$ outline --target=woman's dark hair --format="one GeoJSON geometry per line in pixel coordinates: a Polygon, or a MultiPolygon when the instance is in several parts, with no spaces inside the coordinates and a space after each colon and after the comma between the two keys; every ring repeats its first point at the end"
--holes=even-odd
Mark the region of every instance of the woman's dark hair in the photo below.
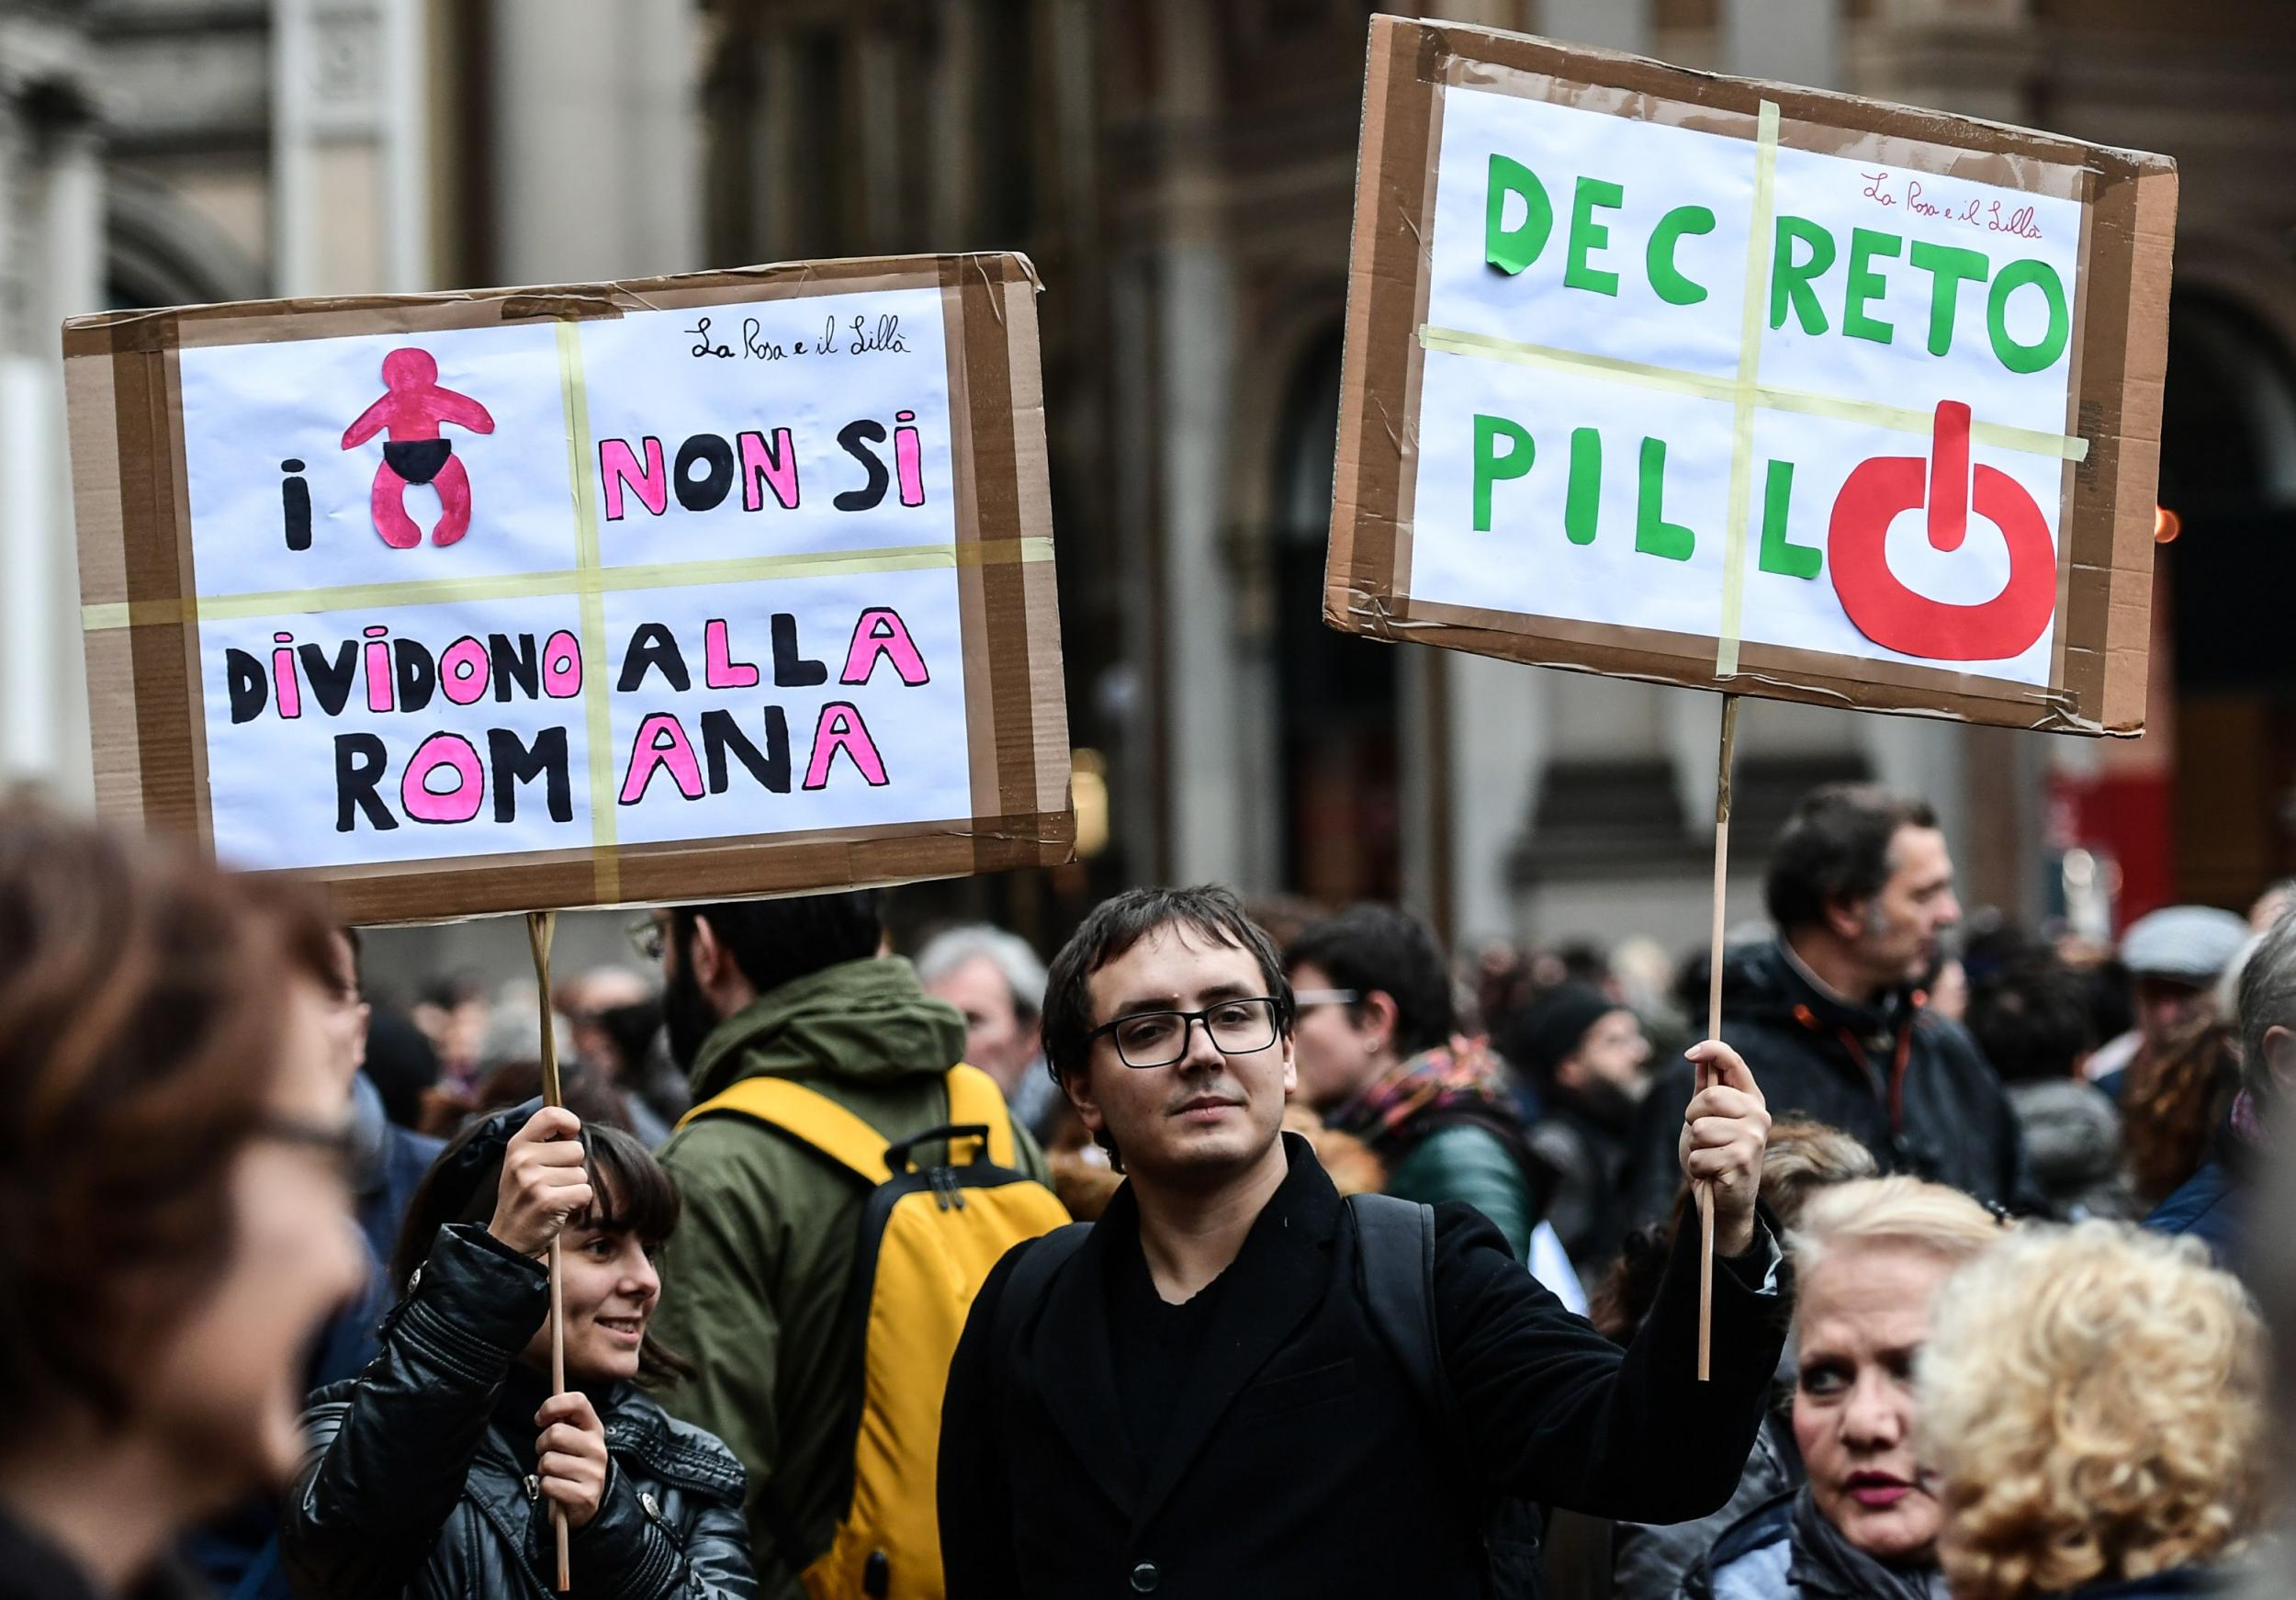
{"type": "Polygon", "coordinates": [[[1405,1058],[1446,1042],[1456,1030],[1455,1007],[1446,963],[1431,930],[1424,922],[1391,906],[1367,903],[1353,907],[1308,928],[1284,953],[1288,972],[1308,963],[1321,968],[1338,988],[1356,990],[1359,997],[1349,1009],[1359,1016],[1363,997],[1377,990],[1390,995],[1397,1009],[1395,1052],[1405,1058]]]}
{"type": "Polygon", "coordinates": [[[283,1040],[283,980],[300,977],[334,993],[340,977],[330,914],[315,891],[281,881],[230,877],[173,841],[127,837],[21,803],[0,807],[0,1450],[26,1447],[61,1409],[83,1407],[109,1425],[126,1417],[130,1371],[218,1279],[236,1232],[230,1177],[239,1155],[264,1126],[283,1040]]]}
{"type": "MultiPolygon", "coordinates": [[[[454,1223],[487,1223],[493,1215],[507,1143],[535,1112],[531,1102],[473,1120],[450,1141],[411,1195],[389,1266],[394,1284],[402,1297],[433,1248],[440,1228],[454,1223]],[[490,1152],[473,1148],[490,1144],[490,1152]]],[[[636,1235],[648,1249],[668,1242],[681,1214],[681,1198],[669,1172],[637,1137],[612,1125],[586,1122],[580,1135],[597,1207],[574,1222],[603,1231],[636,1235]]],[[[640,1348],[639,1380],[655,1387],[693,1376],[694,1368],[680,1355],[662,1345],[649,1326],[640,1348]]]]}
{"type": "Polygon", "coordinates": [[[1278,952],[1267,934],[1248,917],[1233,892],[1218,885],[1189,887],[1149,887],[1126,891],[1097,906],[1055,955],[1049,967],[1042,1025],[1048,1065],[1056,1081],[1085,1069],[1089,1053],[1089,1036],[1096,1026],[1089,986],[1091,976],[1154,932],[1169,926],[1181,926],[1217,944],[1246,952],[1255,957],[1268,994],[1278,998],[1279,1026],[1289,1034],[1292,1012],[1292,992],[1278,952]]]}
{"type": "Polygon", "coordinates": [[[1889,847],[1900,828],[1936,828],[1939,821],[1928,802],[1869,784],[1836,783],[1820,786],[1802,799],[1773,848],[1766,885],[1766,905],[1771,918],[1784,933],[1820,924],[1830,902],[1868,900],[1885,886],[1890,875],[1889,847]]]}
{"type": "Polygon", "coordinates": [[[671,934],[681,953],[690,948],[696,918],[706,918],[720,945],[726,950],[745,978],[762,995],[794,980],[842,963],[869,959],[878,952],[884,935],[882,891],[868,889],[828,894],[681,907],[671,909],[671,934]]]}

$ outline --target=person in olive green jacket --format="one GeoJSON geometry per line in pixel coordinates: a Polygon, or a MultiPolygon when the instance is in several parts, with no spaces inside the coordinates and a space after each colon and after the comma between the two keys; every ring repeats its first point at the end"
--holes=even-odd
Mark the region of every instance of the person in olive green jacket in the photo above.
{"type": "Polygon", "coordinates": [[[1455,1014],[1446,963],[1431,930],[1417,919],[1390,907],[1366,903],[1311,926],[1286,951],[1286,966],[1295,990],[1298,1093],[1332,1129],[1361,1138],[1387,1166],[1386,1193],[1422,1202],[1462,1200],[1483,1211],[1527,1263],[1543,1207],[1544,1169],[1533,1155],[1498,1060],[1480,1042],[1454,1038],[1455,1014]]]}
{"type": "MultiPolygon", "coordinates": [[[[698,1375],[662,1396],[669,1411],[722,1437],[748,1471],[747,1512],[760,1596],[802,1600],[798,1572],[828,1547],[853,1459],[850,1400],[859,1381],[859,1337],[839,1324],[867,1189],[827,1158],[747,1118],[719,1116],[687,1124],[659,1152],[684,1196],[685,1216],[662,1262],[666,1289],[654,1320],[656,1335],[694,1365],[698,1375]]],[[[665,975],[665,1022],[697,1104],[753,1076],[786,1076],[835,1100],[894,1140],[948,1122],[945,1073],[961,1059],[967,1030],[959,1011],[925,995],[907,960],[884,957],[878,893],[841,894],[658,910],[642,941],[658,948],[665,975]]],[[[1042,1157],[1024,1129],[1015,1126],[1017,1162],[1030,1177],[1044,1177],[1042,1157]]]]}

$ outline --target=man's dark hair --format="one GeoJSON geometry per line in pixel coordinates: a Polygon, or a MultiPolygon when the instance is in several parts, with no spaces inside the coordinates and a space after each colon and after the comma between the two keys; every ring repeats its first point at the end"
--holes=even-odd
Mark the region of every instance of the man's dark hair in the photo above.
{"type": "Polygon", "coordinates": [[[1980,1049],[2005,1083],[2069,1079],[2080,1057],[2097,1043],[2090,1031],[2086,979],[2044,950],[2029,949],[2000,963],[1992,973],[1972,983],[1965,1022],[1980,1049]]]}
{"type": "Polygon", "coordinates": [[[1097,1025],[1088,985],[1091,975],[1128,952],[1142,940],[1165,927],[1179,926],[1211,942],[1248,952],[1257,962],[1268,993],[1278,999],[1280,1027],[1289,1031],[1293,995],[1277,950],[1266,932],[1249,918],[1232,891],[1219,885],[1138,888],[1115,896],[1096,907],[1055,955],[1049,969],[1041,1029],[1048,1064],[1056,1081],[1085,1069],[1089,1052],[1089,1035],[1097,1025]]]}
{"type": "Polygon", "coordinates": [[[1395,1052],[1405,1058],[1446,1042],[1456,1029],[1456,1015],[1447,965],[1432,930],[1417,918],[1390,906],[1367,903],[1353,907],[1308,928],[1284,952],[1287,972],[1311,963],[1330,977],[1334,986],[1358,993],[1350,1013],[1360,1016],[1363,997],[1375,991],[1389,994],[1397,1009],[1395,1052]]]}
{"type": "Polygon", "coordinates": [[[1829,902],[1867,900],[1879,892],[1890,875],[1889,847],[1900,828],[1936,828],[1938,817],[1927,801],[1869,784],[1835,783],[1815,789],[1801,801],[1775,844],[1765,887],[1769,917],[1784,933],[1820,924],[1829,902]]]}
{"type": "Polygon", "coordinates": [[[835,964],[875,957],[883,940],[882,891],[867,889],[820,895],[673,907],[672,934],[681,954],[690,948],[696,918],[707,918],[717,941],[760,995],[835,964]]]}

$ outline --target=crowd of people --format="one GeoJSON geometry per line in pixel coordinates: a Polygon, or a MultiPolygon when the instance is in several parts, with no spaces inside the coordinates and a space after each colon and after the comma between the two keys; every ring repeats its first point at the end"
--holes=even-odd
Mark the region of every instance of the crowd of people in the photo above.
{"type": "Polygon", "coordinates": [[[1771,854],[1763,926],[1722,951],[1720,1039],[1705,1040],[1706,952],[1669,971],[1652,946],[1455,952],[1396,907],[1253,907],[1221,887],[1133,889],[1099,906],[1051,957],[1002,930],[957,926],[896,955],[875,890],[659,908],[632,924],[636,963],[573,975],[549,997],[566,1050],[562,1105],[543,1104],[535,997],[501,1001],[467,979],[371,1005],[358,939],[310,887],[231,875],[182,851],[14,803],[0,810],[0,1596],[541,1596],[731,1597],[1542,1594],[1572,1600],[1984,1600],[2277,1592],[2267,1308],[2296,1301],[2269,1215],[2279,1105],[2296,1087],[2296,912],[2276,885],[2249,910],[2159,909],[2104,950],[1960,907],[1947,839],[1919,798],[1841,784],[1807,795],[1771,854]],[[1701,1190],[1717,1257],[1702,1297],[1701,1190]]]}

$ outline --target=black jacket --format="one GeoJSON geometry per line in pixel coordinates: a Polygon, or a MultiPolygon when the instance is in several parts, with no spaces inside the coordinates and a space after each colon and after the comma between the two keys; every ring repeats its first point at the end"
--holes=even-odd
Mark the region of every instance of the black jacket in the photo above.
{"type": "Polygon", "coordinates": [[[1697,1276],[1692,1229],[1641,1336],[1624,1352],[1568,1312],[1524,1269],[1495,1229],[1467,1206],[1437,1206],[1434,1294],[1437,1337],[1460,1423],[1447,1439],[1372,1324],[1356,1282],[1353,1219],[1303,1140],[1286,1136],[1290,1170],[1226,1272],[1189,1379],[1171,1398],[1162,1450],[1153,1464],[1136,1461],[1128,1445],[1110,1348],[1109,1281],[1119,1248],[1137,1248],[1138,1211],[1128,1185],[1033,1306],[999,1319],[1004,1288],[1025,1245],[1006,1256],[983,1288],[954,1359],[944,1407],[938,1490],[949,1600],[1013,1600],[1158,1591],[1192,1597],[1355,1594],[1447,1600],[1479,1594],[1485,1505],[1503,1493],[1605,1515],[1665,1521],[1707,1514],[1729,1497],[1757,1427],[1784,1333],[1778,1294],[1750,1285],[1775,1262],[1766,1231],[1751,1255],[1716,1272],[1712,1383],[1695,1381],[1697,1276]]]}
{"type": "MultiPolygon", "coordinates": [[[[384,1325],[381,1354],[359,1379],[317,1391],[305,1417],[311,1449],[283,1513],[282,1558],[296,1592],[313,1600],[555,1600],[555,1538],[547,1504],[528,1490],[535,1409],[546,1389],[527,1381],[518,1356],[547,1314],[547,1273],[497,1244],[475,1224],[444,1228],[411,1293],[384,1325]]],[[[574,1594],[626,1600],[747,1600],[754,1592],[742,1506],[743,1470],[713,1435],[670,1419],[655,1402],[627,1383],[591,1395],[606,1432],[612,1467],[600,1512],[569,1540],[574,1594]]]]}
{"type": "MultiPolygon", "coordinates": [[[[1811,1119],[1853,1135],[1872,1152],[1885,1173],[1906,1172],[2024,1211],[2040,1209],[2027,1180],[2018,1122],[1997,1075],[1963,1028],[1923,1008],[1919,995],[1902,990],[1874,1008],[1847,1006],[1817,989],[1775,942],[1726,958],[1722,1037],[1744,1056],[1775,1120],[1811,1119]]],[[[1679,1182],[1678,1136],[1694,1086],[1694,1067],[1678,1059],[1659,1076],[1638,1114],[1630,1178],[1633,1214],[1638,1222],[1662,1218],[1671,1210],[1679,1182]]]]}

